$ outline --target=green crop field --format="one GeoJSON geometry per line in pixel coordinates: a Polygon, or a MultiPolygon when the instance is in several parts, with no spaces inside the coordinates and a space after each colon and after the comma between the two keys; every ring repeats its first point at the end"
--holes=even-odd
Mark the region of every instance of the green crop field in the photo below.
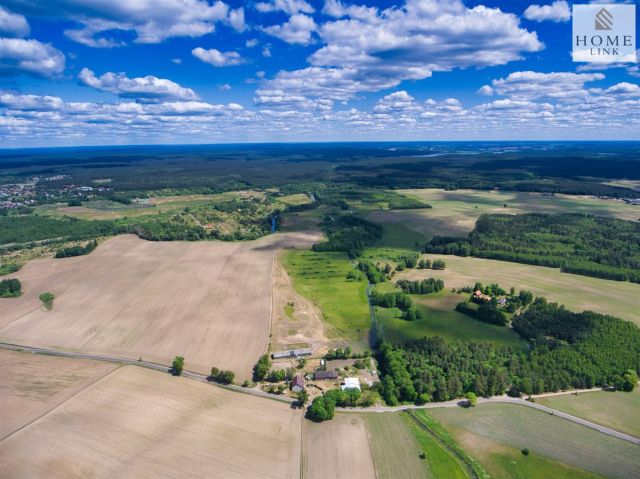
{"type": "Polygon", "coordinates": [[[366,293],[366,280],[348,281],[345,276],[355,268],[344,253],[317,253],[310,251],[288,250],[282,256],[282,263],[292,279],[294,287],[298,293],[314,302],[321,309],[325,321],[328,326],[331,339],[342,339],[356,341],[355,345],[366,346],[370,327],[370,319],[366,293]]]}
{"type": "Polygon", "coordinates": [[[445,289],[458,288],[474,285],[477,280],[483,283],[497,283],[507,290],[512,286],[518,290],[525,289],[532,291],[536,295],[545,296],[548,300],[564,304],[568,309],[579,312],[588,309],[599,313],[613,315],[640,324],[640,284],[607,280],[559,272],[559,269],[528,265],[485,259],[444,255],[423,255],[424,258],[445,260],[447,267],[442,271],[408,270],[397,276],[397,279],[404,278],[413,280],[433,277],[445,280],[445,289]]]}
{"type": "Polygon", "coordinates": [[[583,393],[576,395],[551,396],[537,399],[536,402],[568,413],[640,438],[640,389],[636,388],[633,392],[607,392],[603,391],[583,393]]]}
{"type": "Polygon", "coordinates": [[[407,415],[401,414],[403,420],[420,445],[425,456],[425,461],[431,477],[435,479],[468,479],[469,475],[461,462],[429,433],[420,427],[407,415]]]}
{"type": "Polygon", "coordinates": [[[377,308],[376,316],[382,326],[383,335],[386,340],[396,343],[418,338],[437,335],[450,340],[468,341],[473,340],[482,340],[489,341],[495,344],[525,349],[526,345],[513,330],[507,327],[501,327],[480,322],[453,310],[457,304],[469,295],[460,295],[444,290],[440,292],[427,295],[412,295],[415,304],[423,314],[423,318],[415,321],[407,321],[399,318],[400,311],[396,309],[389,309],[377,308]]]}
{"type": "MultiPolygon", "coordinates": [[[[559,470],[557,462],[604,476],[623,479],[640,476],[640,458],[637,445],[612,437],[535,409],[513,404],[484,404],[473,408],[440,408],[430,410],[430,414],[444,426],[464,448],[473,454],[491,472],[495,472],[495,477],[514,477],[511,471],[520,471],[521,477],[555,477],[559,470]],[[515,451],[504,450],[505,447],[517,450],[529,448],[531,455],[521,459],[545,458],[534,467],[511,464],[518,457],[515,451]],[[530,470],[533,475],[527,475],[526,470],[530,470]]],[[[591,477],[575,471],[566,471],[565,477],[591,477]]]]}
{"type": "Polygon", "coordinates": [[[640,206],[629,205],[619,200],[605,200],[588,197],[564,195],[559,194],[552,196],[539,193],[462,190],[452,191],[433,189],[419,189],[417,190],[399,190],[400,193],[432,205],[433,209],[405,210],[377,210],[370,213],[368,219],[383,224],[402,224],[428,238],[435,235],[464,236],[474,228],[476,219],[483,213],[504,213],[517,214],[531,212],[559,213],[563,212],[586,213],[637,221],[640,216],[640,206]]]}
{"type": "Polygon", "coordinates": [[[419,458],[422,449],[398,413],[383,413],[379,414],[364,414],[360,415],[365,421],[376,472],[376,479],[396,479],[401,470],[403,479],[431,477],[438,479],[435,475],[431,476],[427,463],[419,458]]]}

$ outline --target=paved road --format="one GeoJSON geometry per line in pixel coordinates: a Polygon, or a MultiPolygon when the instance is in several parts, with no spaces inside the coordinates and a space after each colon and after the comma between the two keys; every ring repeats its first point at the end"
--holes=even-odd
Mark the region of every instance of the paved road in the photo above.
{"type": "MultiPolygon", "coordinates": [[[[102,355],[97,355],[26,346],[9,343],[0,342],[0,349],[28,352],[35,354],[40,354],[53,356],[103,361],[112,363],[128,365],[133,365],[167,373],[171,371],[169,366],[147,361],[141,361],[133,359],[114,356],[102,355]]],[[[226,389],[291,404],[296,402],[294,399],[283,396],[272,394],[253,388],[246,388],[236,385],[224,385],[208,381],[206,375],[190,371],[184,370],[182,376],[226,389]]]]}
{"type": "MultiPolygon", "coordinates": [[[[478,404],[505,403],[520,405],[533,408],[575,423],[595,430],[607,435],[611,436],[636,444],[640,445],[640,438],[635,437],[589,421],[540,404],[522,399],[500,396],[501,397],[481,398],[478,399],[478,404]]],[[[423,405],[408,405],[393,407],[377,406],[366,408],[336,408],[336,411],[347,412],[369,412],[373,413],[390,412],[395,412],[404,410],[460,407],[466,402],[460,399],[444,402],[430,403],[423,405]]],[[[574,392],[569,391],[565,394],[571,394],[574,392]]]]}
{"type": "MultiPolygon", "coordinates": [[[[0,349],[29,352],[37,354],[102,361],[120,364],[133,365],[163,372],[169,372],[169,366],[151,362],[106,355],[97,355],[18,345],[10,343],[0,342],[0,349]]],[[[569,414],[532,402],[521,399],[502,396],[501,397],[483,398],[478,398],[478,404],[495,403],[505,403],[516,404],[537,409],[617,438],[640,445],[640,439],[569,414]]],[[[246,388],[236,385],[225,385],[209,382],[206,375],[184,370],[182,376],[229,390],[291,404],[297,401],[291,398],[267,393],[261,390],[252,388],[246,388]]],[[[392,412],[415,409],[424,409],[446,407],[458,407],[465,402],[458,399],[446,402],[430,403],[421,406],[413,405],[407,405],[394,407],[378,406],[366,408],[336,408],[337,411],[346,412],[371,413],[392,412]]]]}

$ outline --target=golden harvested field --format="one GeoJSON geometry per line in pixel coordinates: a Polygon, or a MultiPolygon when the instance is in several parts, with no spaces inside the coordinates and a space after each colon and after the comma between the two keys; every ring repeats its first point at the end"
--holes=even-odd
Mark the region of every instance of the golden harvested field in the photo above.
{"type": "Polygon", "coordinates": [[[364,419],[358,415],[350,413],[337,413],[333,420],[317,424],[305,420],[303,427],[303,477],[307,479],[339,479],[343,478],[358,479],[372,479],[376,477],[372,454],[369,443],[367,429],[364,419]]]}
{"type": "Polygon", "coordinates": [[[301,413],[293,410],[286,404],[232,392],[199,382],[130,366],[117,370],[72,398],[45,416],[0,442],[0,477],[23,478],[185,478],[298,478],[300,473],[300,459],[301,413]]]}
{"type": "Polygon", "coordinates": [[[235,371],[239,381],[249,377],[253,365],[268,346],[271,313],[272,269],[275,252],[284,247],[307,247],[318,237],[314,233],[274,234],[253,242],[148,242],[131,235],[119,236],[104,242],[91,255],[62,259],[49,258],[31,261],[14,275],[22,281],[24,293],[20,298],[0,299],[0,340],[21,344],[143,359],[168,364],[175,355],[184,355],[186,369],[207,373],[214,366],[235,371]],[[37,296],[45,291],[50,291],[56,295],[51,312],[44,309],[37,296]]]}
{"type": "Polygon", "coordinates": [[[640,325],[640,284],[607,280],[578,275],[563,273],[558,269],[486,259],[445,255],[422,255],[421,258],[440,259],[446,261],[446,269],[442,271],[426,270],[408,270],[397,276],[397,278],[418,279],[433,277],[443,279],[447,289],[473,286],[476,281],[486,283],[497,283],[507,290],[513,285],[517,290],[524,289],[531,290],[534,294],[544,296],[551,301],[558,302],[565,305],[568,309],[579,312],[588,309],[600,313],[613,315],[640,325]]]}
{"type": "Polygon", "coordinates": [[[35,355],[27,353],[0,350],[0,405],[0,440],[59,405],[113,370],[118,366],[111,364],[93,361],[35,355]]]}
{"type": "Polygon", "coordinates": [[[605,200],[582,196],[563,195],[547,196],[540,193],[465,190],[447,191],[436,189],[417,189],[415,190],[399,190],[398,192],[432,205],[432,209],[376,211],[367,216],[370,220],[381,223],[400,223],[411,229],[424,235],[428,239],[434,235],[464,236],[474,228],[477,218],[484,213],[493,214],[497,213],[518,214],[535,212],[558,213],[585,213],[637,221],[640,216],[640,206],[629,205],[619,200],[605,200]]]}

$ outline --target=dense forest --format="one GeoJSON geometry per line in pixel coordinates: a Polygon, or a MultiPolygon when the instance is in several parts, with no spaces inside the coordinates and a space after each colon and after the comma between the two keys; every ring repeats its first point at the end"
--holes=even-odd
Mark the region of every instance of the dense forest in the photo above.
{"type": "Polygon", "coordinates": [[[402,292],[397,292],[381,293],[374,289],[371,292],[370,297],[370,301],[372,305],[384,308],[398,308],[402,313],[402,319],[410,321],[421,319],[422,313],[416,309],[410,296],[402,292]]]}
{"type": "Polygon", "coordinates": [[[435,236],[425,247],[425,252],[479,257],[560,268],[566,272],[614,280],[640,282],[640,223],[611,218],[577,214],[543,214],[533,213],[520,215],[483,215],[478,219],[475,229],[465,238],[435,236]]]}
{"type": "Polygon", "coordinates": [[[514,395],[611,385],[619,389],[628,390],[635,387],[634,378],[640,370],[640,329],[632,323],[620,319],[591,312],[574,313],[539,297],[526,311],[513,319],[514,329],[530,342],[530,351],[523,352],[485,342],[447,342],[439,337],[423,338],[395,346],[387,343],[381,345],[378,357],[382,378],[379,391],[387,403],[441,401],[457,398],[470,391],[483,397],[507,393],[514,395]]]}
{"type": "Polygon", "coordinates": [[[382,237],[383,230],[382,226],[354,216],[341,216],[335,219],[332,215],[327,215],[324,220],[322,226],[327,238],[326,240],[313,245],[312,249],[317,252],[330,251],[341,251],[347,253],[350,258],[355,258],[361,255],[364,248],[372,245],[382,237]]]}
{"type": "Polygon", "coordinates": [[[33,215],[25,216],[0,216],[0,244],[19,243],[24,243],[55,238],[63,238],[70,241],[77,241],[112,235],[125,232],[123,228],[110,221],[89,221],[66,217],[61,219],[56,219],[33,215]]]}

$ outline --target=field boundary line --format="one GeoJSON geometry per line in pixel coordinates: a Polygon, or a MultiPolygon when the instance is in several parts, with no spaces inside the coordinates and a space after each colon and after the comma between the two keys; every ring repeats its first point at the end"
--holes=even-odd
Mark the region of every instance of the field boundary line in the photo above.
{"type": "Polygon", "coordinates": [[[404,410],[403,412],[409,416],[417,426],[431,435],[436,441],[440,445],[451,454],[460,462],[462,463],[470,478],[475,479],[480,479],[480,477],[475,470],[470,462],[458,451],[453,447],[445,442],[439,435],[417,417],[414,414],[411,410],[404,410]]]}
{"type": "Polygon", "coordinates": [[[111,375],[119,371],[121,366],[118,366],[96,378],[81,389],[70,396],[65,398],[60,402],[49,409],[11,432],[0,438],[0,442],[4,441],[22,430],[35,423],[64,405],[68,402],[111,375]]]}

